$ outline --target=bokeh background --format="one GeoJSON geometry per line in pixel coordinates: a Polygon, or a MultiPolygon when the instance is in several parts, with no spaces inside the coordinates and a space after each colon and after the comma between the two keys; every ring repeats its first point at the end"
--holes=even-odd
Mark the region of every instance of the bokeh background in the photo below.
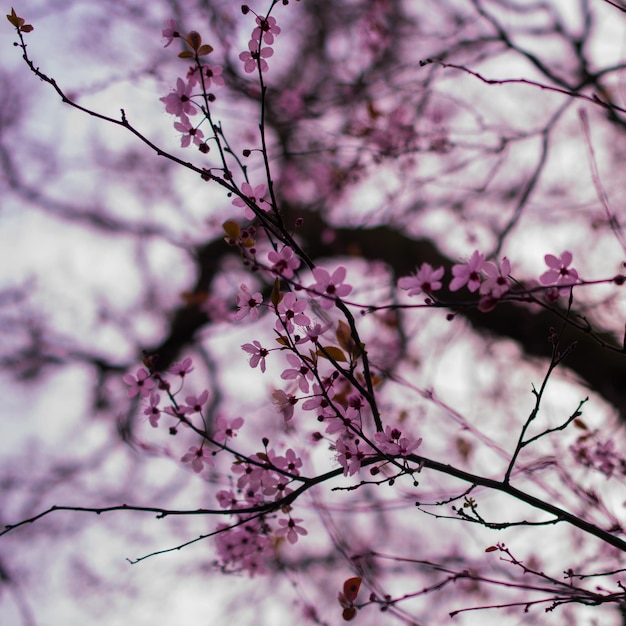
{"type": "MultiPolygon", "coordinates": [[[[394,285],[423,261],[447,267],[477,250],[511,260],[513,277],[528,285],[544,271],[543,254],[572,250],[576,268],[584,280],[606,279],[624,270],[621,225],[625,197],[626,15],[621,4],[602,1],[413,0],[302,0],[273,10],[282,30],[269,63],[266,124],[273,181],[286,224],[305,218],[297,236],[315,262],[330,269],[344,264],[354,289],[350,300],[364,306],[409,303],[394,285]],[[588,147],[592,145],[600,178],[594,185],[588,147]],[[523,79],[546,85],[484,82],[523,79]],[[580,110],[588,117],[588,141],[580,110]]],[[[272,343],[271,316],[235,325],[229,320],[241,282],[266,291],[273,281],[260,273],[252,275],[222,239],[225,219],[246,220],[220,187],[161,157],[126,131],[69,107],[25,66],[8,21],[0,29],[0,390],[0,522],[12,524],[53,506],[102,507],[126,504],[182,509],[214,506],[214,493],[229,482],[227,461],[201,479],[178,462],[191,441],[150,427],[137,402],[128,399],[122,375],[139,367],[144,352],[159,354],[164,367],[191,355],[196,366],[187,391],[210,390],[207,417],[243,415],[247,423],[239,444],[252,453],[266,435],[278,449],[300,447],[311,474],[334,466],[333,452],[309,442],[319,424],[298,420],[287,430],[269,398],[281,386],[282,356],[273,352],[265,376],[250,368],[240,344],[256,339],[272,343]]],[[[551,526],[494,531],[417,511],[414,502],[439,502],[462,492],[462,486],[441,476],[424,475],[417,490],[409,481],[393,490],[330,491],[348,480],[321,488],[296,505],[311,534],[294,548],[279,545],[273,573],[253,580],[220,572],[210,539],[130,566],[127,560],[176,546],[210,530],[217,520],[201,517],[155,519],[153,514],[57,512],[0,538],[0,622],[13,625],[199,623],[265,624],[340,623],[336,593],[360,562],[368,591],[398,595],[415,592],[438,578],[431,568],[390,558],[353,559],[370,551],[472,569],[508,582],[521,573],[483,553],[486,546],[504,540],[519,558],[559,579],[564,570],[601,571],[620,568],[620,555],[570,529],[551,526]]],[[[557,313],[518,304],[504,305],[485,315],[459,301],[452,321],[442,309],[383,310],[357,318],[380,379],[380,401],[386,415],[423,439],[423,454],[487,476],[501,476],[549,363],[551,328],[561,328],[557,313]]],[[[222,65],[227,86],[215,90],[214,114],[254,185],[265,181],[259,146],[259,87],[254,75],[245,74],[237,55],[246,48],[255,19],[227,0],[14,1],[15,10],[36,28],[26,38],[30,57],[75,103],[118,120],[122,108],[132,125],[157,146],[200,167],[216,167],[215,154],[183,149],[161,101],[188,67],[160,39],[163,19],[175,18],[182,33],[195,28],[215,48],[210,62],[222,65]]],[[[562,423],[588,395],[581,426],[550,438],[521,457],[516,483],[608,529],[624,519],[624,481],[618,470],[611,477],[577,463],[572,447],[582,435],[622,445],[626,398],[623,355],[624,297],[615,284],[577,288],[574,309],[595,329],[592,334],[568,326],[561,345],[577,347],[552,376],[541,407],[542,429],[562,423]]],[[[451,610],[520,599],[513,589],[459,583],[401,605],[394,616],[370,606],[358,615],[359,624],[443,622],[451,610]]],[[[552,613],[516,609],[505,614],[510,624],[621,624],[615,607],[585,609],[571,604],[552,613]]],[[[478,491],[480,510],[492,520],[535,519],[533,512],[501,496],[478,491]]],[[[458,615],[455,624],[495,623],[503,614],[481,610],[458,615]]],[[[256,0],[248,5],[263,13],[270,3],[256,0]]],[[[449,505],[428,510],[453,518],[449,505]]]]}

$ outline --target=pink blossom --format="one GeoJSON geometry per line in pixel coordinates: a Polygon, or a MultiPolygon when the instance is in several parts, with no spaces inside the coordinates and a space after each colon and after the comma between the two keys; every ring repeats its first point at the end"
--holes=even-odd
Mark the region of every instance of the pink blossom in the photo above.
{"type": "Polygon", "coordinates": [[[204,465],[214,466],[214,462],[211,453],[202,446],[199,447],[195,446],[191,446],[186,454],[180,459],[184,463],[190,463],[194,472],[199,473],[204,469],[204,465]]]}
{"type": "Polygon", "coordinates": [[[291,544],[295,544],[298,539],[298,535],[304,536],[309,532],[297,523],[304,521],[301,519],[296,519],[289,517],[289,519],[279,519],[278,522],[281,527],[275,533],[277,537],[286,537],[291,544]]]}
{"type": "Polygon", "coordinates": [[[458,264],[453,266],[452,271],[454,277],[449,286],[450,291],[456,291],[467,284],[469,291],[474,292],[479,289],[482,279],[480,273],[484,263],[484,256],[477,251],[475,251],[467,264],[458,264]]]}
{"type": "Polygon", "coordinates": [[[284,380],[296,380],[300,390],[304,393],[308,393],[309,389],[309,383],[307,379],[311,380],[315,379],[313,373],[310,367],[302,360],[294,354],[288,354],[287,359],[293,367],[285,370],[282,372],[281,377],[284,380]]]}
{"type": "Polygon", "coordinates": [[[193,366],[192,359],[188,357],[179,363],[177,362],[172,365],[169,370],[170,374],[180,376],[182,379],[194,369],[193,366]]]}
{"type": "Polygon", "coordinates": [[[510,288],[510,281],[509,276],[511,269],[509,260],[504,256],[499,266],[492,262],[485,262],[482,269],[486,277],[484,281],[480,286],[479,294],[483,295],[489,295],[495,299],[501,298],[510,288]]]}
{"type": "Polygon", "coordinates": [[[425,262],[420,267],[414,276],[408,276],[400,278],[398,282],[399,289],[408,290],[408,296],[415,296],[422,293],[429,294],[434,291],[440,290],[442,286],[441,279],[444,274],[444,268],[440,267],[434,270],[430,264],[425,262]]]}
{"type": "Polygon", "coordinates": [[[256,368],[260,363],[260,370],[264,373],[266,370],[266,363],[265,359],[269,352],[267,349],[263,348],[257,340],[253,340],[252,344],[248,343],[241,345],[242,349],[251,355],[249,359],[249,363],[252,368],[256,368]]]}
{"type": "Polygon", "coordinates": [[[276,19],[273,17],[262,18],[264,17],[257,16],[256,20],[257,26],[252,33],[252,40],[259,42],[261,37],[266,44],[271,45],[274,43],[274,38],[280,34],[281,30],[276,24],[276,19]]]}
{"type": "Polygon", "coordinates": [[[287,395],[283,390],[274,390],[272,393],[272,401],[286,422],[292,419],[294,412],[294,407],[298,400],[294,395],[287,395]]]}
{"type": "Polygon", "coordinates": [[[342,433],[342,436],[353,437],[355,433],[359,431],[361,427],[359,411],[352,407],[348,407],[345,411],[344,415],[334,415],[323,418],[327,425],[325,432],[328,434],[342,433]]]}
{"type": "Polygon", "coordinates": [[[263,300],[262,294],[259,292],[252,294],[249,289],[245,284],[240,284],[240,292],[237,296],[237,303],[238,311],[233,316],[233,320],[240,320],[249,314],[251,320],[254,321],[259,318],[259,306],[263,300]]]}
{"type": "Polygon", "coordinates": [[[374,437],[381,452],[393,456],[401,456],[405,457],[416,449],[421,445],[422,438],[414,439],[403,437],[401,431],[388,425],[383,432],[376,433],[374,437]]]}
{"type": "MultiPolygon", "coordinates": [[[[263,477],[266,472],[264,468],[251,463],[236,462],[231,465],[231,472],[236,475],[240,475],[237,482],[237,487],[242,490],[247,489],[254,493],[260,489],[263,477]]],[[[253,455],[252,459],[256,460],[256,455],[253,455]]]]}
{"type": "Polygon", "coordinates": [[[160,400],[160,395],[155,393],[150,393],[149,404],[144,410],[144,415],[147,415],[151,426],[155,428],[158,427],[158,420],[159,420],[161,411],[158,407],[160,400]]]}
{"type": "Polygon", "coordinates": [[[299,470],[302,466],[302,461],[293,449],[289,448],[286,451],[284,456],[278,456],[274,454],[273,449],[268,455],[273,466],[284,471],[285,471],[294,476],[299,476],[300,474],[299,470]]]}
{"type": "Polygon", "coordinates": [[[568,267],[571,264],[573,257],[571,252],[565,250],[559,258],[551,254],[545,255],[544,260],[550,269],[540,276],[540,284],[547,285],[555,284],[559,286],[570,286],[576,283],[578,279],[578,274],[576,270],[568,267]]]}
{"type": "Polygon", "coordinates": [[[260,524],[256,521],[252,521],[236,528],[229,529],[225,523],[217,526],[217,533],[215,537],[217,551],[224,567],[234,567],[247,571],[249,575],[264,574],[267,570],[266,561],[274,555],[274,548],[271,538],[266,534],[261,532],[260,524]]]}
{"type": "MultiPolygon", "coordinates": [[[[248,182],[243,182],[241,189],[242,193],[257,207],[263,211],[267,212],[271,209],[271,205],[264,199],[266,192],[266,184],[260,184],[253,188],[248,182]]],[[[254,219],[255,215],[249,205],[240,197],[238,197],[233,200],[232,205],[239,207],[245,207],[245,211],[244,214],[247,219],[254,219]]]]}
{"type": "Polygon", "coordinates": [[[309,287],[313,294],[322,296],[320,303],[323,309],[330,309],[338,298],[346,297],[352,290],[352,286],[343,283],[346,276],[346,267],[340,266],[331,274],[327,271],[321,268],[313,268],[313,275],[317,282],[309,287]]]}
{"type": "Polygon", "coordinates": [[[335,393],[333,388],[329,387],[324,394],[320,385],[314,383],[313,388],[314,395],[307,399],[302,405],[303,410],[318,410],[323,415],[334,415],[335,411],[330,405],[329,399],[332,399],[335,393]]]}
{"type": "Polygon", "coordinates": [[[164,45],[165,48],[169,46],[172,42],[174,38],[181,36],[177,31],[177,26],[176,22],[172,19],[166,19],[163,23],[162,37],[167,41],[164,45]]]}
{"type": "Polygon", "coordinates": [[[225,509],[235,509],[239,505],[239,501],[235,493],[231,490],[221,490],[217,492],[216,497],[220,506],[225,509]]]}
{"type": "Polygon", "coordinates": [[[216,420],[215,427],[216,429],[213,435],[213,439],[218,442],[223,443],[227,442],[227,440],[237,436],[237,431],[244,425],[244,418],[239,417],[229,420],[222,416],[218,416],[216,420]]]}
{"type": "Polygon", "coordinates": [[[308,326],[311,322],[310,318],[303,313],[307,306],[306,300],[298,300],[292,292],[288,292],[279,303],[277,307],[277,313],[279,317],[275,325],[276,330],[280,332],[285,330],[289,333],[293,333],[294,329],[294,324],[301,326],[308,326]]]}
{"type": "Polygon", "coordinates": [[[248,45],[249,50],[240,53],[239,58],[244,64],[244,71],[247,73],[253,73],[258,66],[261,72],[267,72],[269,67],[265,59],[271,57],[274,51],[271,47],[261,47],[259,51],[260,43],[252,38],[248,45]]]}
{"type": "Polygon", "coordinates": [[[174,128],[182,133],[181,142],[181,147],[185,148],[190,145],[191,141],[198,146],[202,143],[204,136],[202,131],[192,125],[190,121],[185,115],[181,115],[180,121],[174,123],[174,128]]]}
{"type": "Polygon", "coordinates": [[[203,408],[207,401],[208,397],[208,390],[204,390],[199,396],[191,395],[185,398],[186,403],[187,407],[181,407],[184,413],[201,413],[203,408]]]}
{"type": "Polygon", "coordinates": [[[279,253],[273,250],[268,253],[268,259],[271,264],[272,262],[271,271],[274,273],[287,279],[293,278],[295,269],[296,271],[300,265],[300,260],[295,256],[292,248],[288,246],[284,246],[279,253]]]}
{"type": "Polygon", "coordinates": [[[143,368],[139,368],[136,372],[136,376],[129,374],[123,375],[123,381],[129,386],[128,393],[128,397],[131,398],[139,395],[142,397],[148,397],[150,394],[150,390],[154,388],[156,383],[152,380],[148,371],[143,368]]]}
{"type": "Polygon", "coordinates": [[[361,462],[366,455],[359,449],[359,440],[348,440],[343,438],[338,440],[335,446],[337,453],[337,461],[343,468],[344,476],[353,475],[358,472],[361,466],[361,462]]]}
{"type": "Polygon", "coordinates": [[[310,341],[314,344],[319,343],[319,338],[332,326],[329,324],[323,326],[319,323],[315,323],[307,328],[304,336],[298,339],[296,343],[300,344],[305,343],[310,341]]]}
{"type": "Polygon", "coordinates": [[[178,117],[185,115],[195,115],[197,112],[196,108],[190,98],[191,94],[192,85],[185,82],[182,78],[178,78],[176,89],[164,97],[159,99],[167,106],[165,111],[178,117]]]}
{"type": "MultiPolygon", "coordinates": [[[[207,65],[209,64],[201,66],[201,71],[204,82],[204,89],[207,90],[213,85],[218,86],[222,86],[226,83],[222,74],[223,70],[221,66],[217,65],[207,65]]],[[[194,87],[201,82],[199,74],[199,70],[197,66],[190,67],[186,77],[190,85],[194,87]]]]}

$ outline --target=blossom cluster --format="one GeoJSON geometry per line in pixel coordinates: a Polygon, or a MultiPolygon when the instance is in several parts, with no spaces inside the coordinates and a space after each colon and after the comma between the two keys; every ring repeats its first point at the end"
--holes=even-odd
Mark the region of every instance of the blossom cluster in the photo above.
{"type": "MultiPolygon", "coordinates": [[[[256,15],[256,26],[252,32],[251,38],[248,43],[248,50],[241,52],[239,58],[244,65],[244,72],[251,73],[258,69],[261,74],[270,70],[266,59],[274,55],[274,51],[271,45],[275,42],[275,37],[279,35],[281,30],[277,24],[275,18],[271,16],[263,17],[256,15]]],[[[250,12],[247,6],[245,7],[244,13],[250,12]]]]}
{"type": "Polygon", "coordinates": [[[592,468],[610,478],[616,473],[626,476],[626,458],[616,449],[614,440],[601,441],[587,433],[579,437],[571,448],[571,450],[577,462],[587,468],[592,468]]]}
{"type": "Polygon", "coordinates": [[[181,133],[181,147],[189,147],[192,143],[197,146],[204,152],[210,151],[204,140],[204,133],[199,127],[203,120],[197,124],[192,123],[189,118],[195,116],[200,108],[207,116],[206,105],[215,100],[215,95],[208,91],[212,86],[223,86],[225,81],[222,75],[223,70],[221,66],[204,63],[200,59],[208,54],[213,50],[211,46],[202,43],[200,35],[196,31],[192,31],[184,37],[178,32],[175,20],[167,19],[164,24],[162,35],[165,41],[165,47],[169,46],[175,38],[183,39],[191,50],[184,51],[178,56],[194,59],[194,65],[189,67],[185,78],[179,77],[176,81],[176,88],[159,100],[165,104],[166,112],[175,116],[179,119],[174,122],[174,128],[181,133]],[[203,106],[198,105],[195,100],[202,99],[203,106]],[[200,93],[194,94],[195,87],[200,87],[200,93]]]}
{"type": "MultiPolygon", "coordinates": [[[[491,310],[499,300],[509,292],[512,286],[510,261],[505,257],[498,263],[486,260],[485,255],[476,250],[466,263],[455,264],[452,268],[452,277],[447,288],[453,293],[466,286],[471,293],[478,292],[480,296],[479,309],[485,312],[491,310]]],[[[578,280],[578,272],[570,266],[573,259],[571,252],[565,250],[560,257],[550,254],[545,255],[544,260],[549,269],[539,277],[539,284],[551,287],[547,295],[553,299],[557,299],[561,288],[574,286],[578,280]]],[[[445,271],[443,267],[434,268],[425,261],[413,275],[400,278],[398,282],[399,288],[407,291],[409,297],[424,294],[431,299],[433,292],[440,290],[443,285],[442,281],[445,271]]]]}
{"type": "Polygon", "coordinates": [[[184,401],[179,399],[187,377],[194,369],[192,359],[186,358],[181,363],[176,363],[164,374],[152,370],[149,361],[132,373],[127,374],[122,378],[128,387],[128,398],[140,397],[144,404],[144,413],[152,427],[158,428],[163,414],[170,418],[170,434],[176,434],[181,426],[191,429],[200,437],[200,444],[190,446],[180,459],[181,463],[189,465],[194,472],[201,473],[208,467],[215,467],[215,458],[219,452],[227,451],[235,456],[229,472],[236,482],[232,489],[219,491],[216,496],[221,507],[232,511],[237,519],[235,524],[218,526],[217,549],[223,567],[242,569],[253,575],[265,571],[265,562],[273,554],[277,538],[285,538],[291,545],[308,532],[301,524],[302,520],[291,516],[289,507],[282,507],[283,516],[266,516],[263,511],[275,508],[269,505],[282,500],[292,492],[292,483],[299,478],[303,461],[291,447],[281,455],[270,449],[248,456],[239,454],[230,447],[244,423],[243,417],[229,418],[219,415],[209,433],[207,428],[204,411],[209,397],[208,389],[197,395],[186,395],[184,401]],[[238,513],[238,509],[256,509],[259,513],[238,513]],[[170,401],[164,406],[161,402],[163,395],[170,401]]]}

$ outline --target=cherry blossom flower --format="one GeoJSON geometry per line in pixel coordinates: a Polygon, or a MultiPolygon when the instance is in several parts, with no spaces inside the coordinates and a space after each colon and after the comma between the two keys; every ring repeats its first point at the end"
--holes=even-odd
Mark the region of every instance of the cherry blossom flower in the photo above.
{"type": "Polygon", "coordinates": [[[284,380],[296,380],[300,390],[304,393],[308,393],[309,389],[309,383],[307,379],[312,380],[315,378],[311,369],[307,364],[294,354],[288,354],[287,359],[293,367],[285,370],[282,372],[281,377],[284,380]]]}
{"type": "Polygon", "coordinates": [[[346,267],[340,266],[331,274],[327,271],[321,268],[314,268],[312,273],[317,282],[313,284],[308,288],[313,294],[322,296],[320,303],[323,309],[330,309],[338,298],[346,297],[352,290],[352,286],[343,283],[346,276],[346,267]]]}
{"type": "Polygon", "coordinates": [[[345,415],[333,415],[325,418],[324,420],[327,424],[325,432],[328,434],[342,433],[342,437],[353,437],[355,433],[361,428],[360,417],[358,410],[352,407],[348,407],[345,411],[345,415]]]}
{"type": "Polygon", "coordinates": [[[287,519],[282,518],[277,521],[281,527],[275,533],[277,537],[286,537],[291,544],[295,544],[298,539],[298,535],[304,536],[309,532],[297,523],[304,521],[301,519],[295,519],[290,517],[287,519]]]}
{"type": "Polygon", "coordinates": [[[241,568],[250,575],[263,574],[267,571],[267,561],[274,554],[274,550],[271,538],[266,534],[262,533],[259,523],[255,521],[251,521],[237,528],[229,529],[226,524],[218,524],[215,538],[217,552],[224,566],[241,568]]]}
{"type": "Polygon", "coordinates": [[[187,407],[180,407],[186,413],[201,413],[203,408],[207,401],[208,397],[208,390],[204,389],[199,396],[191,395],[185,398],[186,403],[187,407]]]}
{"type": "Polygon", "coordinates": [[[247,73],[252,73],[259,67],[261,72],[267,72],[269,67],[265,59],[271,57],[275,51],[270,47],[261,47],[259,50],[260,43],[252,38],[248,44],[248,51],[240,53],[239,58],[244,64],[244,71],[247,73]]]}
{"type": "Polygon", "coordinates": [[[225,86],[225,81],[222,75],[223,69],[220,65],[211,65],[207,64],[202,66],[200,70],[195,66],[190,67],[186,77],[190,85],[194,87],[201,82],[200,71],[204,82],[204,89],[208,90],[212,85],[217,86],[225,86]]]}
{"type": "Polygon", "coordinates": [[[167,106],[165,111],[178,117],[185,115],[195,115],[197,112],[196,108],[190,98],[191,94],[192,85],[186,82],[181,78],[177,79],[176,89],[166,96],[159,99],[167,106]]]}
{"type": "Polygon", "coordinates": [[[177,31],[177,26],[176,22],[172,19],[166,19],[163,23],[162,37],[166,40],[164,47],[168,47],[172,42],[174,38],[181,36],[177,31]]]}
{"type": "Polygon", "coordinates": [[[313,388],[314,395],[306,400],[302,405],[303,410],[318,410],[322,416],[327,415],[335,415],[335,410],[330,405],[329,399],[332,399],[335,393],[333,388],[329,387],[324,394],[320,385],[314,383],[313,388]]]}
{"type": "Polygon", "coordinates": [[[323,326],[319,323],[315,323],[307,328],[304,336],[299,338],[295,343],[299,344],[310,342],[314,344],[319,344],[319,339],[331,326],[331,324],[327,324],[323,326]]]}
{"type": "Polygon", "coordinates": [[[216,420],[215,427],[216,429],[213,435],[213,439],[218,442],[223,443],[227,442],[228,440],[237,436],[237,431],[244,425],[244,418],[239,417],[229,420],[222,416],[218,416],[216,420]]]}
{"type": "Polygon", "coordinates": [[[144,415],[147,415],[151,426],[155,428],[158,427],[158,423],[160,416],[161,411],[158,407],[160,400],[160,395],[156,393],[151,393],[149,399],[149,404],[144,410],[144,415]]]}
{"type": "Polygon", "coordinates": [[[276,24],[276,19],[273,17],[262,18],[264,17],[257,16],[256,20],[257,26],[252,33],[252,40],[259,42],[261,37],[266,44],[271,45],[274,43],[274,38],[280,34],[281,30],[276,24]]]}
{"type": "Polygon", "coordinates": [[[480,286],[482,278],[480,274],[484,263],[484,256],[477,251],[475,251],[467,264],[458,264],[453,266],[452,271],[454,277],[449,286],[450,291],[456,291],[467,284],[469,291],[474,292],[478,290],[480,286]]]}
{"type": "Polygon", "coordinates": [[[294,329],[294,324],[301,326],[308,326],[311,322],[310,318],[303,313],[307,306],[306,300],[298,300],[292,292],[288,292],[279,303],[277,307],[277,313],[279,317],[275,325],[276,330],[280,332],[285,330],[289,333],[293,333],[294,329]]]}
{"type": "Polygon", "coordinates": [[[416,449],[421,445],[422,439],[411,439],[406,437],[402,437],[401,431],[388,425],[382,433],[378,431],[374,436],[380,450],[385,454],[393,456],[401,456],[405,457],[416,449]]]}
{"type": "Polygon", "coordinates": [[[220,506],[225,509],[234,509],[240,506],[239,500],[235,494],[232,490],[221,490],[216,493],[216,498],[220,506]]]}
{"type": "Polygon", "coordinates": [[[425,262],[420,267],[414,276],[408,276],[400,278],[398,282],[399,289],[408,290],[408,296],[415,296],[422,293],[429,294],[442,288],[441,278],[444,276],[444,268],[440,267],[434,270],[430,264],[425,262]]]}
{"type": "Polygon", "coordinates": [[[344,438],[338,440],[335,446],[337,453],[337,461],[343,468],[343,472],[344,476],[353,475],[358,472],[361,466],[361,461],[365,458],[365,454],[359,449],[359,440],[347,440],[344,438]]]}
{"type": "Polygon", "coordinates": [[[283,390],[274,390],[272,393],[272,401],[275,405],[283,417],[285,422],[286,422],[292,419],[294,412],[294,407],[298,400],[294,395],[287,395],[283,390]]]}
{"type": "Polygon", "coordinates": [[[258,319],[259,315],[259,306],[263,300],[262,294],[259,292],[252,294],[249,289],[245,284],[241,284],[239,293],[237,296],[237,303],[238,311],[233,316],[233,320],[240,320],[249,314],[251,320],[254,321],[258,319]]]}
{"type": "Polygon", "coordinates": [[[154,388],[156,383],[152,380],[148,371],[143,368],[139,368],[136,372],[135,376],[131,374],[127,374],[123,376],[123,381],[129,386],[128,393],[128,397],[132,398],[138,395],[142,397],[148,397],[150,394],[150,390],[154,388]]]}
{"type": "Polygon", "coordinates": [[[272,262],[271,271],[287,279],[293,278],[295,269],[296,271],[300,265],[300,260],[295,256],[292,248],[288,246],[284,246],[279,253],[273,250],[268,253],[268,259],[271,264],[272,262]]]}
{"type": "Polygon", "coordinates": [[[482,270],[486,276],[485,280],[480,286],[479,293],[482,295],[489,295],[495,299],[501,298],[510,288],[510,280],[508,277],[511,270],[510,261],[505,256],[498,267],[495,263],[489,261],[484,263],[482,270]]]}
{"type": "Polygon", "coordinates": [[[177,362],[172,365],[169,370],[171,375],[178,376],[182,379],[193,370],[193,363],[191,358],[187,357],[181,363],[177,362]]]}
{"type": "MultiPolygon", "coordinates": [[[[246,462],[236,462],[231,465],[232,474],[239,475],[237,483],[237,487],[242,490],[246,488],[253,492],[257,492],[261,486],[263,478],[267,470],[265,468],[255,464],[246,462]]],[[[256,461],[261,461],[257,455],[252,455],[251,460],[256,461]]]]}
{"type": "Polygon", "coordinates": [[[286,451],[284,456],[275,455],[274,451],[272,450],[268,452],[268,456],[272,465],[277,468],[285,471],[295,476],[299,476],[300,474],[299,470],[302,466],[302,461],[293,449],[289,448],[286,451]]]}
{"type": "MultiPolygon", "coordinates": [[[[242,193],[256,206],[266,212],[271,211],[271,206],[264,198],[267,189],[265,184],[260,184],[253,188],[249,183],[244,182],[241,187],[242,193]]],[[[238,197],[233,200],[232,205],[245,208],[244,216],[248,219],[254,219],[255,215],[253,211],[243,199],[238,197]]]]}
{"type": "Polygon", "coordinates": [[[186,454],[181,457],[181,461],[184,463],[190,463],[194,472],[199,473],[204,469],[204,465],[214,466],[214,461],[212,457],[212,454],[203,447],[191,446],[186,454]]]}
{"type": "Polygon", "coordinates": [[[244,343],[240,348],[250,355],[249,363],[252,368],[256,367],[260,362],[261,366],[260,368],[263,373],[265,373],[265,357],[269,354],[269,350],[265,348],[255,339],[252,343],[244,343]]]}
{"type": "Polygon", "coordinates": [[[550,269],[540,276],[540,284],[547,285],[555,284],[559,286],[570,286],[575,284],[578,279],[578,273],[575,269],[567,267],[572,263],[573,256],[571,252],[565,250],[559,258],[551,254],[545,255],[544,260],[550,269]]]}
{"type": "Polygon", "coordinates": [[[180,121],[174,123],[174,128],[182,133],[181,142],[181,147],[185,148],[189,146],[191,142],[198,146],[202,144],[204,137],[203,131],[195,127],[185,115],[181,115],[180,121]]]}

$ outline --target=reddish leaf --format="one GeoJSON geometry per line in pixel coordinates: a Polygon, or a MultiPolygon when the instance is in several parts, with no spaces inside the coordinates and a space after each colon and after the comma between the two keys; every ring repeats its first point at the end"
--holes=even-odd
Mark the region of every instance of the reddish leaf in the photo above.
{"type": "Polygon", "coordinates": [[[353,619],[356,615],[356,610],[353,606],[349,608],[345,608],[343,611],[342,616],[345,621],[349,621],[353,619]]]}
{"type": "Polygon", "coordinates": [[[343,590],[343,594],[345,598],[348,602],[354,602],[357,598],[360,588],[362,581],[361,577],[353,577],[348,579],[344,583],[343,590]]]}
{"type": "Polygon", "coordinates": [[[317,354],[322,357],[327,359],[331,358],[338,362],[347,362],[347,358],[341,349],[333,346],[326,346],[317,350],[317,354]]]}
{"type": "Polygon", "coordinates": [[[228,220],[222,224],[222,227],[226,233],[230,238],[235,240],[239,238],[241,231],[239,226],[234,220],[228,220]]]}

